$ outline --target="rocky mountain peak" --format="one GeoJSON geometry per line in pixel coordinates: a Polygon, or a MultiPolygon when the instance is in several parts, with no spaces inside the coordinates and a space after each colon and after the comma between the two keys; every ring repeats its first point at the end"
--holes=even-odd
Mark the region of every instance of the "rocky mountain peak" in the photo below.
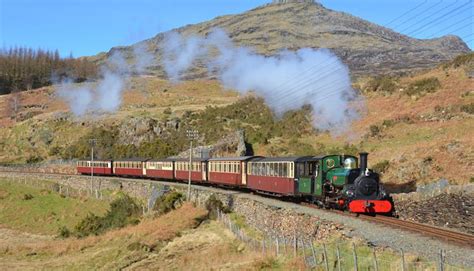
{"type": "MultiPolygon", "coordinates": [[[[416,39],[343,12],[333,11],[312,0],[276,0],[269,4],[256,8],[241,14],[220,16],[212,20],[192,25],[188,25],[174,30],[186,36],[195,35],[202,36],[206,35],[216,28],[225,30],[236,46],[247,46],[253,48],[257,53],[268,56],[277,54],[283,50],[297,50],[301,48],[326,48],[331,50],[347,64],[353,76],[395,73],[403,73],[415,70],[430,68],[435,66],[442,62],[450,60],[459,55],[470,51],[469,47],[457,36],[448,36],[432,39],[416,39]]],[[[159,33],[154,37],[140,43],[146,45],[160,63],[163,52],[161,44],[167,33],[159,33]]],[[[185,77],[187,79],[208,77],[207,66],[197,63],[185,77]]],[[[162,77],[166,77],[162,66],[158,64],[150,68],[149,73],[162,77]]],[[[132,54],[132,47],[120,47],[119,51],[132,54]]],[[[103,61],[104,54],[95,58],[103,61]]],[[[117,49],[112,48],[110,52],[117,49]]]]}
{"type": "Polygon", "coordinates": [[[297,3],[308,3],[313,4],[318,2],[314,0],[272,0],[272,4],[280,4],[297,3]]]}

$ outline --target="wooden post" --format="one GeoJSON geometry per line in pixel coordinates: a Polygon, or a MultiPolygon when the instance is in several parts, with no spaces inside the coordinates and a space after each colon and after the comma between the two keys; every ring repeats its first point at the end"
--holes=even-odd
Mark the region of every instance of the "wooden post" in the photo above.
{"type": "Polygon", "coordinates": [[[358,264],[356,250],[355,245],[356,244],[352,243],[353,254],[354,262],[354,270],[357,271],[358,271],[358,264]]]}
{"type": "Polygon", "coordinates": [[[275,241],[276,243],[276,255],[278,258],[279,254],[279,239],[277,236],[275,241]]]}
{"type": "Polygon", "coordinates": [[[265,238],[263,238],[262,243],[262,252],[265,256],[265,238]]]}
{"type": "Polygon", "coordinates": [[[312,254],[315,265],[316,267],[318,263],[317,261],[316,252],[314,246],[314,242],[315,241],[311,240],[311,244],[310,242],[312,254]]]}
{"type": "Polygon", "coordinates": [[[305,264],[307,265],[308,263],[306,259],[305,246],[304,242],[304,238],[302,238],[301,241],[302,246],[300,247],[302,247],[303,257],[305,264]]]}
{"type": "Polygon", "coordinates": [[[297,238],[295,233],[294,238],[294,243],[293,241],[294,245],[293,243],[294,253],[294,257],[298,256],[297,255],[297,238]]]}
{"type": "Polygon", "coordinates": [[[376,255],[376,251],[374,246],[373,251],[373,255],[374,267],[374,271],[378,271],[378,265],[376,255]]]}
{"type": "Polygon", "coordinates": [[[438,270],[440,271],[444,271],[444,256],[445,256],[443,251],[441,248],[439,251],[439,255],[438,270]]]}
{"type": "Polygon", "coordinates": [[[337,263],[338,271],[341,271],[341,265],[340,252],[338,244],[336,244],[336,251],[337,263]]]}
{"type": "Polygon", "coordinates": [[[402,259],[401,265],[402,271],[405,271],[405,262],[404,253],[403,249],[400,250],[401,254],[401,261],[402,259]]]}
{"type": "Polygon", "coordinates": [[[327,255],[327,252],[325,244],[323,242],[323,254],[324,252],[323,256],[324,254],[325,270],[328,271],[329,271],[329,267],[327,255]]]}

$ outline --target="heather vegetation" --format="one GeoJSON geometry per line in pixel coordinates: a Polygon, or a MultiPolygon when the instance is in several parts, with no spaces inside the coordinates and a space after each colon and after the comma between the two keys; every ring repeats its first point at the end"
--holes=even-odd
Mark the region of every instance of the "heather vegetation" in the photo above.
{"type": "MultiPolygon", "coordinates": [[[[128,225],[134,225],[139,223],[142,212],[140,206],[136,203],[134,199],[127,195],[124,195],[114,200],[110,204],[110,208],[104,216],[99,216],[92,213],[88,214],[83,220],[76,225],[73,232],[75,236],[82,238],[91,235],[98,235],[103,233],[108,230],[112,229],[121,228],[128,225]]],[[[60,235],[64,235],[65,230],[61,227],[60,235]]]]}
{"type": "Polygon", "coordinates": [[[20,47],[15,47],[8,49],[0,49],[0,95],[9,93],[37,88],[53,84],[53,80],[60,81],[67,78],[77,82],[81,82],[96,77],[96,66],[84,58],[80,59],[75,59],[71,56],[67,58],[62,58],[57,50],[53,52],[40,49],[36,50],[30,48],[20,47]]]}
{"type": "Polygon", "coordinates": [[[389,76],[377,76],[369,80],[365,87],[365,91],[370,92],[376,92],[393,93],[396,89],[397,85],[395,79],[389,76]]]}
{"type": "Polygon", "coordinates": [[[406,89],[406,94],[411,96],[414,95],[419,95],[419,96],[423,95],[427,93],[432,93],[434,92],[441,87],[441,84],[438,78],[434,77],[427,77],[429,78],[424,78],[413,82],[409,84],[407,90],[406,89]]]}
{"type": "Polygon", "coordinates": [[[311,124],[311,107],[305,107],[298,111],[290,111],[279,117],[275,116],[262,99],[250,96],[242,99],[230,105],[221,107],[208,106],[205,110],[196,112],[186,112],[181,119],[182,126],[181,131],[171,130],[161,136],[149,141],[142,142],[138,145],[119,143],[120,132],[117,126],[108,127],[102,126],[93,128],[84,136],[76,142],[63,149],[59,147],[54,149],[54,153],[68,159],[90,156],[90,139],[97,139],[96,153],[98,158],[104,159],[111,158],[125,158],[136,157],[161,158],[175,155],[184,150],[188,147],[188,140],[182,130],[192,127],[198,130],[202,136],[203,144],[213,144],[218,140],[228,135],[230,131],[244,130],[247,144],[268,144],[270,139],[283,137],[289,140],[291,148],[283,151],[293,154],[305,154],[314,153],[314,149],[309,145],[297,142],[300,135],[309,135],[315,131],[311,124]]]}

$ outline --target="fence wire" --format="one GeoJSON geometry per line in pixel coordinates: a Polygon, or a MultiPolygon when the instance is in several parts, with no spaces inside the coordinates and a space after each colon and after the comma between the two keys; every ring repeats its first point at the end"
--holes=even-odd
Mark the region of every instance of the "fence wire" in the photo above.
{"type": "Polygon", "coordinates": [[[418,258],[408,257],[402,251],[398,256],[396,253],[380,252],[374,248],[370,248],[366,246],[357,246],[353,243],[332,243],[328,244],[315,241],[311,239],[298,239],[296,236],[292,238],[284,238],[276,236],[264,236],[260,239],[255,238],[248,235],[232,221],[229,215],[222,212],[218,212],[218,220],[228,228],[237,238],[255,251],[268,255],[279,257],[300,257],[304,260],[306,267],[310,270],[341,271],[347,270],[400,271],[429,271],[433,270],[447,271],[470,270],[462,267],[448,264],[444,261],[445,255],[445,251],[440,251],[439,261],[423,261],[418,258]]]}

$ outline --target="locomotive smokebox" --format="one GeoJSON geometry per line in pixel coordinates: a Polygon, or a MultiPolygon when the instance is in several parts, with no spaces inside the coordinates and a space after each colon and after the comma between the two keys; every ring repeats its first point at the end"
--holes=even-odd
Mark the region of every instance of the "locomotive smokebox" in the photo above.
{"type": "Polygon", "coordinates": [[[366,152],[362,152],[358,154],[360,155],[360,157],[359,161],[360,167],[360,175],[363,176],[367,168],[368,164],[367,160],[368,158],[368,153],[366,152]]]}

